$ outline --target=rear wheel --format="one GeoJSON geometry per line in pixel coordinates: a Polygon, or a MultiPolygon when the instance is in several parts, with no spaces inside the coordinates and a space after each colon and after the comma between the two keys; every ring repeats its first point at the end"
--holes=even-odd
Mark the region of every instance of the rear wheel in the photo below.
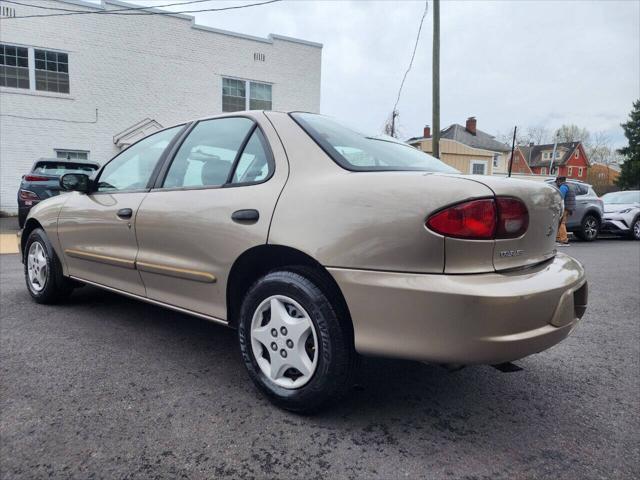
{"type": "Polygon", "coordinates": [[[239,327],[239,342],[244,362],[251,378],[257,386],[275,404],[285,409],[298,412],[310,412],[318,409],[338,397],[346,390],[350,381],[355,355],[349,330],[340,320],[337,306],[330,293],[313,275],[306,275],[304,270],[298,271],[283,270],[269,273],[254,284],[245,298],[241,309],[239,327]]]}
{"type": "Polygon", "coordinates": [[[591,214],[587,214],[583,219],[579,230],[575,232],[576,236],[582,240],[589,242],[593,241],[597,238],[600,226],[600,221],[595,215],[591,214]]]}
{"type": "Polygon", "coordinates": [[[25,245],[24,254],[24,270],[26,285],[31,296],[36,302],[45,304],[56,303],[68,297],[73,289],[73,283],[62,275],[62,266],[45,233],[42,229],[38,228],[31,232],[25,245]]]}

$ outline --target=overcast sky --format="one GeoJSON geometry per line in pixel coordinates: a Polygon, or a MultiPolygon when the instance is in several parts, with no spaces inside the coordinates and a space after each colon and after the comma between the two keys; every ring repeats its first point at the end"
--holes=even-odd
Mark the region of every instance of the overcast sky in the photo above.
{"type": "MultiPolygon", "coordinates": [[[[468,116],[476,116],[479,129],[493,134],[510,130],[514,126],[542,125],[552,129],[564,123],[574,123],[591,131],[608,131],[616,147],[625,143],[620,123],[625,121],[634,101],[640,97],[640,1],[483,1],[441,1],[441,127],[464,122],[468,116]]],[[[358,1],[286,0],[279,3],[227,12],[195,14],[199,24],[260,36],[275,33],[323,43],[321,112],[344,119],[366,131],[379,132],[391,112],[404,71],[408,65],[425,1],[358,1]]],[[[407,79],[399,105],[401,134],[405,137],[420,135],[425,124],[431,124],[432,1],[429,7],[413,68],[407,79]]],[[[237,5],[243,1],[216,1],[214,6],[237,5]]],[[[194,4],[181,9],[203,8],[202,4],[194,4]]],[[[142,4],[153,4],[148,0],[137,0],[142,4]]]]}

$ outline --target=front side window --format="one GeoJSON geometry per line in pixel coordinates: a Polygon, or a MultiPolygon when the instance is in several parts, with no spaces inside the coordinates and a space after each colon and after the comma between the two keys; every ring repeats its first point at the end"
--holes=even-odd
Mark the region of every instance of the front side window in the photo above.
{"type": "Polygon", "coordinates": [[[34,50],[35,60],[35,78],[36,90],[63,93],[69,93],[68,53],[36,49],[34,50]]]}
{"type": "Polygon", "coordinates": [[[153,134],[134,144],[117,156],[105,166],[98,181],[98,191],[103,192],[138,190],[146,189],[154,169],[163,152],[178,132],[182,129],[184,125],[180,125],[153,134]]]}
{"type": "Polygon", "coordinates": [[[249,132],[254,128],[254,122],[247,118],[233,117],[201,121],[196,125],[182,144],[175,156],[164,181],[163,188],[170,188],[220,186],[227,183],[235,161],[249,132]]]}
{"type": "Polygon", "coordinates": [[[9,45],[4,44],[0,44],[0,86],[26,89],[30,89],[29,77],[28,54],[28,48],[9,45]]]}
{"type": "Polygon", "coordinates": [[[292,117],[313,140],[339,165],[347,170],[358,171],[380,171],[411,170],[433,172],[460,173],[438,159],[419,150],[409,145],[398,141],[390,137],[374,137],[365,135],[350,129],[327,117],[321,115],[306,113],[291,113],[292,117]]]}
{"type": "Polygon", "coordinates": [[[68,150],[55,150],[57,158],[61,159],[72,160],[88,160],[88,153],[90,153],[86,151],[68,150]]]}

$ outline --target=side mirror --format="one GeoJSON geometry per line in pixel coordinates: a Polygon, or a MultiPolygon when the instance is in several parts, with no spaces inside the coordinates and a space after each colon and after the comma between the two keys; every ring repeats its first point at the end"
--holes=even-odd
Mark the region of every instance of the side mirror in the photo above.
{"type": "Polygon", "coordinates": [[[60,181],[60,186],[62,190],[67,191],[77,191],[85,194],[90,192],[91,181],[88,175],[80,173],[68,173],[61,176],[60,181]]]}

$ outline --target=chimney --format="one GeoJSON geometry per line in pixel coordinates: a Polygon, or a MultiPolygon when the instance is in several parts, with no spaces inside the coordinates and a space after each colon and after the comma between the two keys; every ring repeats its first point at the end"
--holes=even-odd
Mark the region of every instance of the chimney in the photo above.
{"type": "Polygon", "coordinates": [[[431,137],[430,126],[428,125],[426,125],[423,130],[423,137],[425,138],[429,138],[431,137]]]}
{"type": "Polygon", "coordinates": [[[471,133],[471,134],[476,135],[476,126],[477,122],[475,117],[469,117],[466,121],[466,130],[471,133]]]}

